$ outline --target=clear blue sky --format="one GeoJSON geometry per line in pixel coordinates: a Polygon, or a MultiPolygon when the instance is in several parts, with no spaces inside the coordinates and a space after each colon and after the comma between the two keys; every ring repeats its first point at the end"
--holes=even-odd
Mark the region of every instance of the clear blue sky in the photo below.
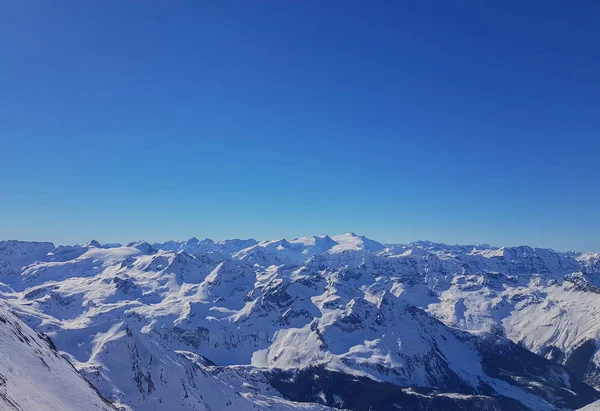
{"type": "Polygon", "coordinates": [[[454,243],[528,244],[558,248],[600,251],[600,26],[598,1],[456,1],[162,1],[3,1],[0,13],[0,237],[58,242],[159,240],[206,236],[218,239],[237,237],[273,238],[354,231],[388,243],[424,239],[454,243]]]}

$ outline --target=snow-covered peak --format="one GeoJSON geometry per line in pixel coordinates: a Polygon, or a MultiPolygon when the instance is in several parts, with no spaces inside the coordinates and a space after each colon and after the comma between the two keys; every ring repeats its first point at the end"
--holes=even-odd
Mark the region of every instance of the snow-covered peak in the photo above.
{"type": "Polygon", "coordinates": [[[102,244],[95,240],[92,240],[88,242],[83,244],[82,247],[90,248],[91,247],[102,248],[102,244]]]}
{"type": "Polygon", "coordinates": [[[185,244],[188,245],[196,245],[200,243],[200,241],[199,239],[195,237],[192,237],[186,241],[185,244]]]}
{"type": "Polygon", "coordinates": [[[406,250],[400,254],[400,256],[405,257],[413,256],[414,257],[421,257],[426,256],[431,254],[425,249],[414,245],[406,248],[406,250]]]}
{"type": "Polygon", "coordinates": [[[331,238],[338,244],[331,248],[330,252],[335,253],[351,250],[362,250],[375,253],[379,252],[385,249],[383,245],[377,241],[371,240],[363,236],[356,235],[355,233],[350,232],[345,234],[334,236],[331,238]]]}
{"type": "Polygon", "coordinates": [[[152,245],[151,246],[148,242],[142,241],[136,241],[138,242],[133,242],[129,243],[126,247],[131,247],[136,248],[142,252],[146,254],[151,254],[156,252],[152,245]]]}

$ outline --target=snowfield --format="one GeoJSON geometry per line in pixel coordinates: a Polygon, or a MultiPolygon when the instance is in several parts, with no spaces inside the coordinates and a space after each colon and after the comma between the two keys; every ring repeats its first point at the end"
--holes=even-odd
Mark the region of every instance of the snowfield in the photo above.
{"type": "MultiPolygon", "coordinates": [[[[0,296],[4,304],[33,329],[50,337],[63,356],[60,362],[89,381],[109,403],[100,400],[100,406],[124,410],[257,409],[289,410],[364,409],[526,409],[537,410],[578,409],[600,398],[592,387],[600,388],[600,289],[600,255],[562,252],[528,247],[452,246],[421,241],[406,245],[386,245],[352,233],[336,236],[319,236],[267,241],[194,239],[155,244],[139,243],[104,245],[94,241],[81,245],[56,247],[50,243],[0,241],[0,296]]],[[[10,380],[24,390],[34,382],[11,375],[10,380]]],[[[15,367],[0,362],[2,374],[15,367]]],[[[86,384],[92,394],[86,401],[100,397],[86,384]]],[[[59,368],[51,372],[72,376],[59,368]]]]}

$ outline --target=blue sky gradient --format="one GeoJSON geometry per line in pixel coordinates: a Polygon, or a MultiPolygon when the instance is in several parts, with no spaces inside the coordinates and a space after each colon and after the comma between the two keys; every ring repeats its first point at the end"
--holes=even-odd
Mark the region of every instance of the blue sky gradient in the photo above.
{"type": "Polygon", "coordinates": [[[420,239],[458,243],[524,244],[600,252],[600,161],[600,24],[600,3],[593,1],[478,2],[252,1],[38,1],[4,2],[0,7],[0,237],[61,242],[159,240],[209,236],[216,239],[236,237],[273,238],[353,231],[386,242],[405,242],[420,239]]]}

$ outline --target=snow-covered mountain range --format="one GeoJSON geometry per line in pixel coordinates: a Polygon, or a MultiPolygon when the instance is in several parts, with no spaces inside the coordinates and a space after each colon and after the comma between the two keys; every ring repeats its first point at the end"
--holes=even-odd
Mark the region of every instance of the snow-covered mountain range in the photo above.
{"type": "MultiPolygon", "coordinates": [[[[0,241],[0,297],[4,305],[37,332],[49,337],[66,360],[116,408],[124,410],[257,409],[294,410],[350,409],[354,410],[425,409],[537,410],[578,409],[600,398],[600,320],[600,254],[564,252],[529,247],[455,246],[426,242],[392,246],[351,233],[269,241],[192,239],[153,244],[142,242],[103,245],[95,241],[76,246],[55,246],[51,243],[0,241]]],[[[6,365],[0,362],[0,374],[4,374],[6,365]]]]}

